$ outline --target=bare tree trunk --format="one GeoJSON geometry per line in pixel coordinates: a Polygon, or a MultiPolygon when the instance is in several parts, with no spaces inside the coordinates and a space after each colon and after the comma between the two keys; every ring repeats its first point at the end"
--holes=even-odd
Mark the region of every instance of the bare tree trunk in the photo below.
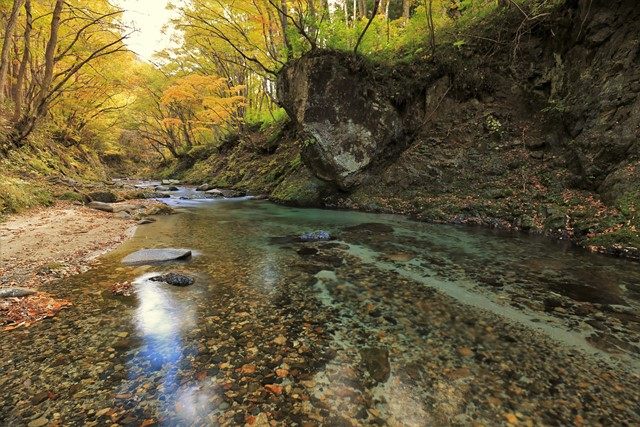
{"type": "Polygon", "coordinates": [[[380,0],[374,0],[374,7],[372,11],[371,15],[365,27],[359,37],[354,48],[354,54],[357,54],[357,51],[360,44],[365,34],[370,26],[376,15],[379,7],[380,5],[380,0]]]}
{"type": "Polygon", "coordinates": [[[358,11],[359,17],[365,17],[366,15],[366,7],[365,0],[358,0],[358,11]]]}
{"type": "Polygon", "coordinates": [[[14,110],[13,120],[14,122],[18,121],[22,113],[22,109],[24,94],[24,86],[27,69],[30,59],[31,54],[30,47],[30,40],[32,29],[33,17],[32,19],[31,0],[26,0],[24,5],[26,17],[25,29],[23,39],[24,40],[23,53],[13,92],[14,110]]]}
{"type": "Polygon", "coordinates": [[[315,39],[318,30],[317,25],[318,24],[316,20],[317,16],[314,0],[308,0],[307,2],[308,12],[310,20],[310,24],[309,35],[312,39],[315,39]]]}
{"type": "Polygon", "coordinates": [[[64,4],[64,0],[56,0],[55,6],[52,15],[49,40],[48,39],[45,51],[44,75],[41,83],[41,87],[37,98],[36,105],[39,113],[44,108],[49,89],[53,81],[56,49],[58,42],[58,36],[62,11],[64,4]]]}
{"type": "Polygon", "coordinates": [[[402,14],[403,18],[408,19],[410,18],[411,2],[411,0],[403,0],[402,5],[402,14]]]}
{"type": "Polygon", "coordinates": [[[291,58],[293,51],[291,44],[288,38],[288,30],[287,13],[288,15],[286,0],[281,0],[280,9],[278,13],[280,19],[283,35],[283,39],[286,50],[287,56],[287,60],[291,58]]]}
{"type": "Polygon", "coordinates": [[[7,76],[9,65],[9,57],[13,35],[19,16],[19,11],[25,0],[14,0],[10,14],[8,18],[3,39],[2,49],[0,52],[0,102],[4,101],[5,95],[5,89],[7,76]]]}
{"type": "Polygon", "coordinates": [[[435,31],[433,17],[433,0],[425,0],[427,3],[427,23],[430,34],[430,38],[429,42],[431,48],[432,56],[435,55],[435,31]]]}

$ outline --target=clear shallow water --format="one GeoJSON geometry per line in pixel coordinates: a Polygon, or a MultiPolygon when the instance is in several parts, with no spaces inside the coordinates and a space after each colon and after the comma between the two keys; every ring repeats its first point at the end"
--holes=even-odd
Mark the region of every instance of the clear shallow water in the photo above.
{"type": "Polygon", "coordinates": [[[55,293],[73,301],[75,307],[29,329],[1,335],[0,420],[17,425],[43,419],[61,424],[138,425],[149,419],[163,425],[260,424],[271,422],[281,425],[466,425],[476,420],[491,425],[508,422],[542,424],[594,423],[613,424],[640,422],[638,363],[638,311],[640,266],[619,260],[591,255],[547,240],[477,229],[438,226],[407,221],[397,217],[347,212],[285,208],[258,201],[219,200],[183,203],[182,212],[139,228],[134,238],[106,257],[93,270],[51,286],[55,293]],[[123,266],[120,259],[139,248],[184,247],[195,250],[190,261],[139,267],[123,266]],[[195,285],[179,289],[147,278],[163,271],[180,271],[197,277],[195,285]],[[308,230],[328,229],[339,238],[334,242],[298,243],[289,238],[308,230]],[[122,281],[135,281],[136,296],[114,297],[107,288],[122,281]]]}

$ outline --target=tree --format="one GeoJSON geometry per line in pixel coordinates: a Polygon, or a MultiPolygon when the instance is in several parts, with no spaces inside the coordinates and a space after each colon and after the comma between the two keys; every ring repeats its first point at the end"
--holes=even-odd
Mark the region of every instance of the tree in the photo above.
{"type": "Polygon", "coordinates": [[[11,44],[15,28],[18,21],[19,12],[25,0],[14,0],[12,6],[5,28],[4,32],[2,48],[0,52],[0,104],[4,101],[5,97],[6,81],[9,64],[9,55],[11,48],[11,44]]]}
{"type": "Polygon", "coordinates": [[[85,66],[106,56],[127,50],[122,42],[126,36],[121,33],[115,22],[115,17],[122,12],[110,6],[106,1],[98,5],[95,9],[89,8],[84,1],[73,3],[62,0],[56,0],[46,32],[46,45],[41,57],[35,58],[30,47],[30,41],[33,23],[30,10],[31,2],[27,5],[24,42],[22,58],[17,77],[15,88],[12,92],[14,105],[14,117],[13,130],[9,140],[14,147],[22,147],[38,122],[48,114],[51,103],[63,95],[70,85],[79,75],[85,66]]]}

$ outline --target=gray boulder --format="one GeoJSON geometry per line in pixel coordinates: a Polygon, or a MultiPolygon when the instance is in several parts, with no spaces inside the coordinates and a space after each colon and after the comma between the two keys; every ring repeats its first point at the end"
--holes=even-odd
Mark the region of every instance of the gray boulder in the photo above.
{"type": "Polygon", "coordinates": [[[88,197],[93,201],[107,203],[114,203],[117,201],[117,197],[113,192],[109,191],[95,191],[97,192],[92,192],[88,194],[88,197]]]}
{"type": "Polygon", "coordinates": [[[132,265],[151,264],[171,261],[180,260],[184,260],[190,258],[192,254],[191,250],[184,249],[165,248],[167,249],[143,249],[128,255],[122,259],[122,263],[132,265]]]}
{"type": "Polygon", "coordinates": [[[202,184],[196,188],[196,191],[200,191],[205,192],[211,190],[212,188],[210,184],[202,184]]]}
{"type": "Polygon", "coordinates": [[[301,157],[318,178],[335,183],[344,190],[355,187],[363,180],[365,170],[391,146],[403,138],[403,126],[400,114],[387,98],[381,95],[382,91],[374,85],[373,80],[365,70],[354,69],[353,60],[334,53],[309,54],[287,65],[278,76],[278,100],[308,139],[301,157]]]}

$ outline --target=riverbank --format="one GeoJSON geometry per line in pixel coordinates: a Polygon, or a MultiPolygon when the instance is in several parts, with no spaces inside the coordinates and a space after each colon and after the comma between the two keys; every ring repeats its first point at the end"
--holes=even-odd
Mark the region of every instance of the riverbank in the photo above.
{"type": "MultiPolygon", "coordinates": [[[[0,290],[10,288],[19,288],[36,293],[20,298],[0,298],[0,327],[11,328],[24,324],[29,324],[42,318],[49,317],[59,310],[70,305],[67,301],[56,299],[54,296],[37,291],[45,284],[88,270],[99,256],[114,249],[134,234],[137,222],[135,217],[125,213],[115,214],[96,210],[80,204],[60,201],[50,207],[33,208],[20,214],[10,215],[5,222],[0,223],[0,290]]],[[[147,200],[130,200],[127,205],[146,212],[159,202],[147,200]]]]}

